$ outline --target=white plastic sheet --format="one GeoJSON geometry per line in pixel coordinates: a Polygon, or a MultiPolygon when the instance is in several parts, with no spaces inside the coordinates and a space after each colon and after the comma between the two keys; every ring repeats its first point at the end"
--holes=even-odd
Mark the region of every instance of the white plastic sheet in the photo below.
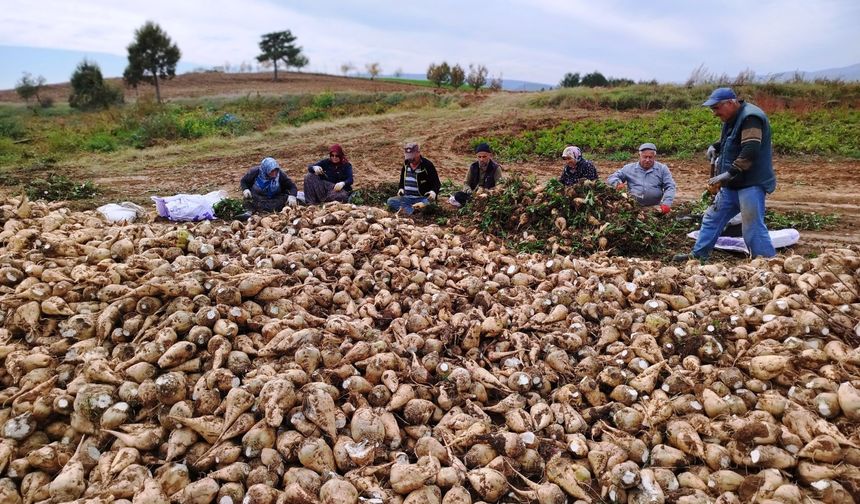
{"type": "Polygon", "coordinates": [[[146,214],[145,209],[131,202],[122,202],[118,204],[112,203],[101,206],[95,209],[104,216],[107,221],[112,223],[117,222],[126,222],[130,223],[146,214]]]}
{"type": "Polygon", "coordinates": [[[173,196],[163,197],[153,196],[151,197],[155,204],[159,216],[167,218],[173,221],[189,221],[208,220],[215,219],[213,206],[218,202],[227,197],[226,191],[220,190],[203,195],[195,194],[178,194],[173,196]]]}
{"type": "MultiPolygon", "coordinates": [[[[795,229],[790,228],[786,229],[776,230],[769,231],[770,238],[775,249],[791,246],[797,243],[800,237],[800,233],[795,229]]],[[[748,254],[749,252],[744,242],[743,237],[728,237],[722,236],[717,239],[715,248],[723,250],[738,252],[748,254]]],[[[695,240],[699,236],[699,231],[690,232],[687,236],[695,240]]]]}

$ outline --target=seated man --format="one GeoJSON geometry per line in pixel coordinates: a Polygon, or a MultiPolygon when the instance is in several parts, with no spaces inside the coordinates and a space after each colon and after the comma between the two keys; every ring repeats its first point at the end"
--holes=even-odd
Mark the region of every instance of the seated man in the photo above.
{"type": "Polygon", "coordinates": [[[303,184],[304,197],[307,204],[319,204],[334,201],[347,202],[352,192],[353,176],[353,167],[346,157],[343,150],[339,144],[333,144],[329,150],[329,158],[320,160],[316,164],[308,166],[308,172],[305,176],[303,184]]]}
{"type": "Polygon", "coordinates": [[[275,159],[268,157],[263,159],[259,165],[252,168],[242,177],[240,184],[245,200],[245,208],[251,212],[276,212],[282,210],[286,203],[290,206],[296,206],[297,187],[294,183],[283,171],[275,159]]]}
{"type": "Polygon", "coordinates": [[[580,148],[576,146],[568,146],[563,151],[562,158],[565,163],[559,180],[564,185],[572,185],[582,180],[597,180],[598,177],[596,168],[593,162],[585,159],[582,155],[580,148]]]}
{"type": "Polygon", "coordinates": [[[448,201],[453,205],[459,207],[465,205],[471,197],[473,192],[479,188],[490,189],[496,186],[501,179],[502,175],[502,167],[492,159],[492,152],[488,143],[482,143],[477,146],[475,151],[477,159],[469,168],[463,190],[455,193],[448,201]]]}
{"type": "Polygon", "coordinates": [[[639,148],[639,161],[635,163],[629,163],[608,177],[607,184],[621,190],[625,183],[631,196],[642,206],[654,206],[657,211],[663,214],[668,214],[676,193],[676,185],[668,168],[665,164],[656,161],[656,146],[652,143],[643,143],[639,148]]]}
{"type": "Polygon", "coordinates": [[[398,195],[387,200],[387,206],[394,211],[403,210],[407,215],[411,215],[415,209],[420,209],[435,200],[441,188],[441,184],[434,165],[420,154],[420,149],[418,143],[410,142],[405,145],[404,152],[404,162],[401,168],[398,195]]]}

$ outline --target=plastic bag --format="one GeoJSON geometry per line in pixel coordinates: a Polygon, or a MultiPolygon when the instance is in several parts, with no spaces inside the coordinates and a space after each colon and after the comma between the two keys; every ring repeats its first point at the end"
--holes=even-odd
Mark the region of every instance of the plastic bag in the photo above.
{"type": "MultiPolygon", "coordinates": [[[[791,227],[786,229],[774,230],[769,231],[769,235],[773,246],[777,249],[795,245],[800,240],[800,233],[791,227]]],[[[721,236],[716,241],[715,248],[730,251],[744,253],[749,253],[749,252],[742,237],[733,237],[721,236]]],[[[699,234],[698,229],[686,235],[690,238],[697,239],[699,234]]]]}
{"type": "Polygon", "coordinates": [[[227,196],[226,191],[220,190],[208,193],[204,195],[192,194],[178,194],[173,196],[163,197],[153,196],[151,197],[155,204],[159,216],[167,218],[173,221],[188,221],[209,220],[216,219],[213,206],[218,202],[227,196]]]}
{"type": "Polygon", "coordinates": [[[130,223],[146,214],[145,209],[131,202],[122,202],[118,204],[112,203],[101,206],[95,209],[104,216],[107,221],[112,223],[117,222],[126,222],[130,223]]]}

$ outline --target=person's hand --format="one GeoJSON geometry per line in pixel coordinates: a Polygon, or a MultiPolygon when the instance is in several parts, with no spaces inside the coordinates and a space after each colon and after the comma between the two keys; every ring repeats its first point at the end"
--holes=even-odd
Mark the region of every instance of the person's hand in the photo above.
{"type": "Polygon", "coordinates": [[[436,192],[431,190],[427,194],[428,199],[432,201],[436,199],[436,192]]]}
{"type": "Polygon", "coordinates": [[[338,192],[344,189],[345,183],[343,182],[339,182],[334,185],[334,191],[338,192]]]}
{"type": "Polygon", "coordinates": [[[315,165],[311,167],[312,168],[315,174],[320,175],[323,173],[323,170],[321,166],[315,165]]]}
{"type": "Polygon", "coordinates": [[[707,150],[706,155],[707,160],[711,163],[715,163],[714,162],[718,156],[716,148],[712,145],[711,144],[707,150]]]}
{"type": "Polygon", "coordinates": [[[290,195],[289,197],[288,195],[287,202],[288,206],[293,207],[295,207],[297,204],[297,198],[294,196],[290,195]]]}
{"type": "Polygon", "coordinates": [[[620,191],[624,189],[625,189],[625,184],[622,182],[618,182],[620,183],[616,183],[615,188],[616,190],[620,191]]]}
{"type": "Polygon", "coordinates": [[[670,213],[671,209],[668,205],[662,204],[655,208],[656,212],[657,212],[664,215],[670,213]]]}
{"type": "Polygon", "coordinates": [[[404,189],[402,188],[398,190],[397,195],[402,197],[405,193],[404,189]]]}
{"type": "Polygon", "coordinates": [[[739,175],[741,171],[737,167],[731,166],[727,171],[720,174],[708,180],[708,185],[711,186],[723,183],[724,182],[731,181],[739,175]]]}
{"type": "Polygon", "coordinates": [[[242,194],[244,198],[249,199],[251,198],[251,193],[250,189],[245,189],[242,194]]]}

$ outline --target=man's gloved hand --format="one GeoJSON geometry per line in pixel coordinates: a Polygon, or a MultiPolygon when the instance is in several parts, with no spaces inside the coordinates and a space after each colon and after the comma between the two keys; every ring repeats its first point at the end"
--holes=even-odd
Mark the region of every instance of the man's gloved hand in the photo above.
{"type": "Polygon", "coordinates": [[[436,196],[436,192],[431,190],[427,194],[428,199],[431,201],[435,200],[437,195],[436,196]]]}
{"type": "Polygon", "coordinates": [[[706,156],[707,160],[711,163],[715,163],[714,162],[718,156],[716,148],[712,145],[707,149],[706,156]]]}
{"type": "Polygon", "coordinates": [[[343,182],[339,182],[334,185],[334,191],[338,192],[344,189],[345,183],[343,182]]]}
{"type": "Polygon", "coordinates": [[[251,198],[251,193],[250,189],[245,189],[242,194],[244,198],[249,199],[251,198]]]}
{"type": "Polygon", "coordinates": [[[313,165],[312,168],[315,174],[320,175],[323,173],[323,168],[317,165],[313,165]]]}
{"type": "Polygon", "coordinates": [[[397,195],[402,197],[405,193],[404,189],[402,188],[398,190],[397,195]]]}
{"type": "Polygon", "coordinates": [[[655,208],[657,212],[664,215],[670,213],[671,209],[668,205],[662,204],[655,208]]]}
{"type": "Polygon", "coordinates": [[[615,189],[620,191],[624,189],[625,188],[625,184],[622,182],[616,183],[615,188],[615,189]]]}
{"type": "Polygon", "coordinates": [[[737,167],[731,166],[727,171],[708,180],[708,185],[711,186],[725,182],[730,181],[737,177],[741,172],[737,167]]]}
{"type": "Polygon", "coordinates": [[[289,197],[288,195],[287,202],[288,206],[293,207],[295,207],[297,204],[297,198],[294,196],[290,195],[289,197]]]}

